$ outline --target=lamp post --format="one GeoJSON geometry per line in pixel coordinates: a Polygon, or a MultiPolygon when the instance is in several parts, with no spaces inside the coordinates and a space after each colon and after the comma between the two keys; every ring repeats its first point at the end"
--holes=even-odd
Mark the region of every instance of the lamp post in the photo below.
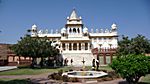
{"type": "Polygon", "coordinates": [[[85,61],[83,56],[82,64],[83,62],[83,71],[85,68],[85,64],[84,66],[85,61]]]}

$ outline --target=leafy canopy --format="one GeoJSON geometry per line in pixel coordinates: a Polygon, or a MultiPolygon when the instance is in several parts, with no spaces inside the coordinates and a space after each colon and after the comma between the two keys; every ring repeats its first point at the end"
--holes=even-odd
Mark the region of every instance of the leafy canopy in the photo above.
{"type": "Polygon", "coordinates": [[[134,83],[138,82],[138,81],[141,76],[145,76],[150,70],[150,57],[148,57],[144,55],[140,55],[129,54],[129,55],[119,57],[121,58],[114,59],[111,65],[110,65],[112,68],[113,69],[118,73],[122,76],[120,77],[126,78],[126,80],[130,83],[134,83]]]}
{"type": "Polygon", "coordinates": [[[119,48],[117,50],[117,55],[119,56],[131,54],[141,54],[150,53],[150,41],[146,38],[144,37],[146,36],[138,35],[137,37],[129,39],[128,37],[123,36],[122,39],[118,42],[119,48]]]}
{"type": "Polygon", "coordinates": [[[26,57],[30,57],[34,58],[43,57],[54,56],[58,54],[59,54],[58,50],[55,48],[51,46],[51,42],[50,41],[49,42],[47,38],[43,38],[35,37],[34,38],[29,36],[24,36],[26,37],[21,38],[20,42],[19,40],[18,43],[13,45],[11,48],[17,55],[26,57]]]}

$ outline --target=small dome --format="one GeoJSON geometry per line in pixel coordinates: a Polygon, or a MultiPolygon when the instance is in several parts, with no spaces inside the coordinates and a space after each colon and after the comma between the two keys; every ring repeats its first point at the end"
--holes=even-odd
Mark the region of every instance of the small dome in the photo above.
{"type": "Polygon", "coordinates": [[[89,28],[85,27],[84,26],[83,33],[88,33],[88,29],[89,28]]]}
{"type": "Polygon", "coordinates": [[[32,26],[32,30],[37,30],[37,26],[35,24],[33,25],[32,26]]]}
{"type": "Polygon", "coordinates": [[[80,19],[82,19],[81,15],[79,18],[80,19]]]}
{"type": "Polygon", "coordinates": [[[107,29],[106,28],[105,33],[109,33],[109,30],[107,29]]]}
{"type": "Polygon", "coordinates": [[[111,27],[113,30],[117,29],[117,25],[113,23],[111,27]]]}
{"type": "Polygon", "coordinates": [[[66,33],[66,28],[62,28],[61,31],[61,33],[66,33]]]}

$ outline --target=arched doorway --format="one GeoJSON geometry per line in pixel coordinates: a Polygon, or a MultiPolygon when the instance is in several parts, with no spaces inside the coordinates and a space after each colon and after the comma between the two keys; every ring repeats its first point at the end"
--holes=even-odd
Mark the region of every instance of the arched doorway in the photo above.
{"type": "Polygon", "coordinates": [[[71,44],[71,43],[69,43],[69,50],[72,50],[71,47],[72,49],[71,44]]]}
{"type": "Polygon", "coordinates": [[[88,43],[85,43],[85,50],[88,50],[88,43]]]}
{"type": "Polygon", "coordinates": [[[76,28],[73,28],[73,33],[76,33],[76,28]]]}
{"type": "Polygon", "coordinates": [[[73,43],[73,50],[77,50],[77,43],[73,43]]]}

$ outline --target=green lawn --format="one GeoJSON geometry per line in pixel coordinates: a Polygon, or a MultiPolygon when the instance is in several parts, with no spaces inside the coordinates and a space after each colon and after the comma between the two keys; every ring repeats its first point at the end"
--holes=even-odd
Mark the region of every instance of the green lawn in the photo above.
{"type": "MultiPolygon", "coordinates": [[[[44,73],[48,73],[57,72],[62,69],[64,71],[68,71],[69,69],[73,69],[76,67],[61,67],[63,68],[49,69],[36,69],[26,68],[22,68],[18,69],[20,68],[16,69],[7,71],[0,72],[0,75],[35,75],[44,73]]],[[[107,70],[113,70],[108,66],[102,66],[98,69],[107,70]]],[[[86,69],[90,70],[92,67],[90,66],[86,66],[86,69]]],[[[81,69],[83,68],[81,67],[80,67],[81,69]]]]}
{"type": "Polygon", "coordinates": [[[0,75],[35,75],[45,73],[50,73],[59,71],[61,69],[65,71],[70,69],[70,67],[63,67],[63,68],[49,69],[37,69],[25,68],[17,69],[6,71],[0,72],[0,75]]]}
{"type": "Polygon", "coordinates": [[[144,77],[142,77],[141,81],[146,83],[150,83],[150,74],[149,74],[144,77]]]}
{"type": "Polygon", "coordinates": [[[110,71],[112,71],[112,68],[108,66],[100,66],[99,69],[110,71]]]}
{"type": "Polygon", "coordinates": [[[5,80],[7,79],[0,79],[0,84],[33,84],[31,82],[26,79],[12,79],[14,80],[10,79],[5,80]]]}

